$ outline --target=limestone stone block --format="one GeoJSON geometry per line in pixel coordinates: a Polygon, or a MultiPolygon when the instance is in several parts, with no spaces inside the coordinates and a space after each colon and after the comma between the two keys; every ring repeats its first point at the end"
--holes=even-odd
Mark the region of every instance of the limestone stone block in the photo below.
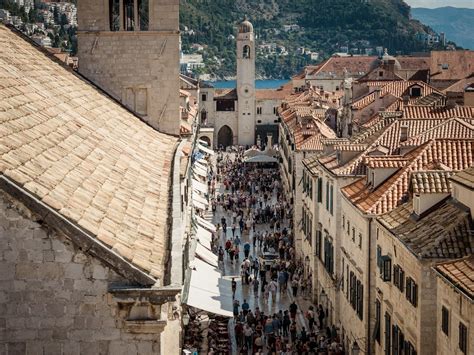
{"type": "Polygon", "coordinates": [[[0,280],[8,280],[12,279],[15,273],[15,264],[13,263],[3,263],[1,268],[0,269],[0,280]]]}
{"type": "Polygon", "coordinates": [[[15,330],[13,333],[12,339],[14,339],[17,341],[26,341],[35,340],[37,336],[38,332],[35,330],[21,329],[23,330],[15,330]]]}
{"type": "MultiPolygon", "coordinates": [[[[63,354],[66,355],[81,355],[81,351],[80,344],[78,343],[73,342],[69,342],[66,347],[65,345],[63,349],[63,354]]],[[[84,353],[85,355],[85,352],[84,353]]]]}
{"type": "Polygon", "coordinates": [[[9,355],[24,355],[26,351],[26,344],[23,342],[10,342],[12,343],[7,343],[6,346],[7,351],[5,352],[9,355]]]}
{"type": "Polygon", "coordinates": [[[108,277],[108,269],[107,269],[101,265],[97,264],[93,266],[93,278],[97,280],[106,280],[108,277]]]}
{"type": "Polygon", "coordinates": [[[46,354],[61,354],[61,344],[56,342],[49,342],[43,345],[43,353],[46,354]]]}
{"type": "Polygon", "coordinates": [[[7,318],[6,321],[6,327],[11,330],[20,329],[24,329],[25,327],[25,319],[23,318],[14,317],[10,318],[7,318]]]}
{"type": "Polygon", "coordinates": [[[37,264],[29,263],[20,263],[15,266],[15,270],[14,274],[15,278],[20,279],[27,279],[25,280],[32,279],[37,279],[38,275],[37,270],[38,270],[38,266],[37,264]]]}
{"type": "MultiPolygon", "coordinates": [[[[18,260],[19,258],[19,250],[15,249],[11,250],[4,251],[3,256],[3,261],[8,262],[14,262],[18,260]]],[[[0,248],[1,250],[1,246],[0,248]]]]}
{"type": "Polygon", "coordinates": [[[49,303],[51,304],[47,304],[45,308],[47,313],[48,314],[54,317],[60,317],[64,316],[65,312],[65,305],[60,303],[49,303]]]}
{"type": "Polygon", "coordinates": [[[26,355],[43,355],[43,344],[40,342],[28,342],[26,345],[26,355]]]}
{"type": "MultiPolygon", "coordinates": [[[[81,278],[83,274],[83,265],[78,263],[69,263],[64,266],[64,277],[67,279],[72,279],[77,280],[81,278]]],[[[76,286],[74,282],[74,287],[76,290],[76,286]]]]}

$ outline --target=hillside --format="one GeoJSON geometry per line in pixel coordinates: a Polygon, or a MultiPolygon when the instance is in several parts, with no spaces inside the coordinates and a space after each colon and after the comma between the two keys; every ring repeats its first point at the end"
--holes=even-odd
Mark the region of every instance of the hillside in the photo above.
{"type": "Polygon", "coordinates": [[[428,25],[438,32],[444,32],[448,39],[452,40],[462,47],[469,49],[474,49],[474,37],[472,33],[474,21],[474,9],[447,7],[443,7],[441,8],[432,9],[422,8],[413,8],[412,13],[413,17],[428,25]]]}
{"type": "Polygon", "coordinates": [[[235,34],[237,24],[246,14],[254,24],[258,45],[266,43],[277,45],[279,49],[274,53],[265,56],[260,53],[257,59],[257,69],[259,76],[277,78],[290,76],[311,62],[310,57],[297,52],[297,48],[301,47],[320,54],[320,59],[347,48],[353,53],[364,53],[378,46],[388,48],[391,53],[405,53],[424,50],[423,44],[416,39],[416,33],[431,30],[417,21],[410,20],[410,7],[401,0],[269,0],[265,1],[255,0],[181,0],[181,22],[183,51],[192,52],[190,45],[196,43],[208,46],[204,52],[207,70],[221,77],[235,75],[235,40],[230,36],[235,34]],[[299,25],[298,29],[284,32],[283,25],[299,25]]]}

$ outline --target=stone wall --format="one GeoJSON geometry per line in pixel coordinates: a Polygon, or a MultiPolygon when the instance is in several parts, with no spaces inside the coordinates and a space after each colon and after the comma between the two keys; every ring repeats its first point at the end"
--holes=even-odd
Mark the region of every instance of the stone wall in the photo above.
{"type": "Polygon", "coordinates": [[[96,259],[77,249],[66,237],[47,230],[38,223],[22,216],[4,196],[0,195],[0,354],[145,354],[160,353],[160,334],[139,334],[126,331],[119,307],[107,290],[114,285],[126,285],[127,281],[96,259]]]}

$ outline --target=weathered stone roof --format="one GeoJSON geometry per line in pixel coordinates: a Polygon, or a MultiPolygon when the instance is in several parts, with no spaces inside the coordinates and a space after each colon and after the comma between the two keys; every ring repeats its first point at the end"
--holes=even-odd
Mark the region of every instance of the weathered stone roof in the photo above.
{"type": "Polygon", "coordinates": [[[474,189],[474,166],[471,166],[471,167],[460,172],[452,177],[451,180],[458,183],[463,185],[471,189],[474,189]]]}
{"type": "Polygon", "coordinates": [[[0,27],[0,172],[9,179],[95,238],[111,250],[139,269],[156,279],[162,279],[167,260],[169,194],[171,179],[171,166],[177,139],[157,132],[88,82],[55,62],[37,48],[4,26],[0,27]]]}
{"type": "Polygon", "coordinates": [[[452,201],[445,201],[430,213],[418,220],[411,218],[412,202],[410,201],[381,216],[378,220],[397,238],[402,242],[415,254],[421,258],[460,258],[474,253],[474,243],[472,219],[469,212],[461,209],[452,201]]]}

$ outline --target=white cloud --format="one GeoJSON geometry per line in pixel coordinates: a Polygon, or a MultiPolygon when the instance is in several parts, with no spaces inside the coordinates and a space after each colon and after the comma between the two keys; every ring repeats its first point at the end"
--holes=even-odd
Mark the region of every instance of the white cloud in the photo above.
{"type": "Polygon", "coordinates": [[[416,7],[435,8],[449,6],[467,8],[474,8],[474,0],[404,0],[412,7],[416,7]]]}

